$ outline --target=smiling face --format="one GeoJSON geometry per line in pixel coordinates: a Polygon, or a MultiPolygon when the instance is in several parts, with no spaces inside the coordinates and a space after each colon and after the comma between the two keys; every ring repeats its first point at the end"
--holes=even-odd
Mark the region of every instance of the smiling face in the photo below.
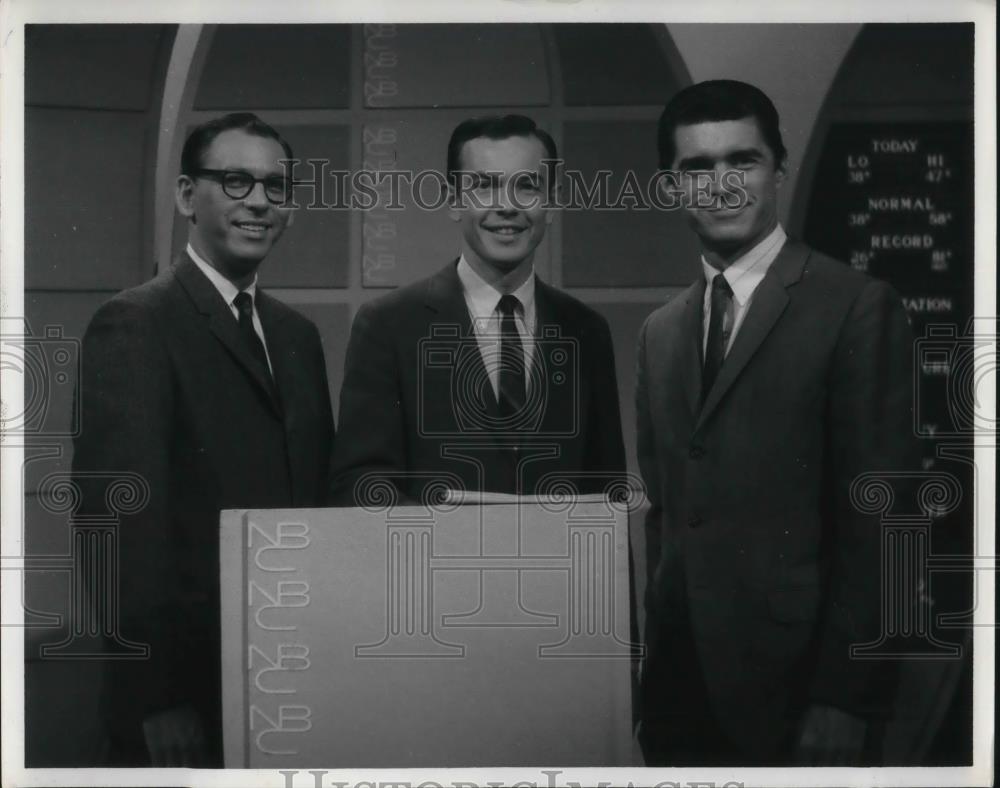
{"type": "MultiPolygon", "coordinates": [[[[687,209],[687,215],[711,262],[725,267],[765,238],[777,225],[777,191],[785,177],[785,163],[775,161],[775,156],[765,141],[755,118],[749,117],[738,120],[712,121],[678,126],[675,131],[675,156],[672,169],[680,171],[690,185],[699,180],[710,182],[707,205],[698,204],[696,199],[687,209]],[[743,188],[733,189],[735,184],[741,184],[743,188]]],[[[689,195],[696,190],[692,185],[689,195]]]]}
{"type": "Polygon", "coordinates": [[[514,136],[501,139],[478,137],[466,142],[461,150],[458,191],[452,188],[451,218],[459,224],[463,237],[462,251],[470,266],[489,281],[519,279],[523,281],[530,274],[534,253],[552,219],[551,210],[542,207],[546,201],[547,177],[542,162],[547,156],[543,143],[533,136],[514,136]]]}
{"type": "MultiPolygon", "coordinates": [[[[176,200],[180,212],[190,219],[188,239],[195,251],[241,290],[251,282],[257,268],[281,235],[289,220],[291,210],[273,205],[265,197],[263,184],[256,183],[250,193],[241,199],[233,199],[226,195],[220,183],[208,178],[182,175],[178,178],[176,200]]],[[[205,169],[234,170],[249,173],[257,178],[272,176],[283,177],[285,172],[279,161],[287,156],[278,140],[247,133],[240,129],[230,129],[220,133],[204,152],[200,166],[205,169]]]]}

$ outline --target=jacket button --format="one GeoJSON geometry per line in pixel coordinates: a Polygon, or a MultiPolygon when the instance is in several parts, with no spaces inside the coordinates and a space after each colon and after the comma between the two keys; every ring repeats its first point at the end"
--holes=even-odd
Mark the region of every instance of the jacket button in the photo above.
{"type": "Polygon", "coordinates": [[[701,517],[697,515],[692,515],[688,520],[688,526],[692,528],[699,527],[703,522],[701,517]]]}
{"type": "Polygon", "coordinates": [[[689,456],[691,459],[698,460],[705,456],[705,450],[703,446],[697,445],[692,445],[689,450],[689,456]]]}

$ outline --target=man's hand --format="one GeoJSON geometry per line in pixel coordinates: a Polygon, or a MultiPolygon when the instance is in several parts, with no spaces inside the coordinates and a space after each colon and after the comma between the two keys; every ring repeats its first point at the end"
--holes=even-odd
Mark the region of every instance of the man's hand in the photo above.
{"type": "Polygon", "coordinates": [[[156,767],[198,767],[207,765],[207,754],[203,727],[199,715],[190,706],[180,706],[149,716],[142,722],[146,745],[151,757],[151,766],[156,767]]]}
{"type": "Polygon", "coordinates": [[[859,766],[867,728],[867,724],[865,720],[833,707],[822,705],[813,705],[808,708],[802,723],[796,753],[796,761],[797,765],[818,766],[859,766]]]}

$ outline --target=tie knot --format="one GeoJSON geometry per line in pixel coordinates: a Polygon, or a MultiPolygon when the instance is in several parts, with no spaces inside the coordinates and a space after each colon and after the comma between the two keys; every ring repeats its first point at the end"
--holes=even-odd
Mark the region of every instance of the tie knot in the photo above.
{"type": "Polygon", "coordinates": [[[515,296],[511,294],[506,294],[500,297],[497,307],[501,314],[506,315],[514,315],[519,307],[521,306],[519,299],[515,296]]]}
{"type": "Polygon", "coordinates": [[[713,290],[732,295],[732,290],[724,274],[720,273],[713,278],[712,282],[713,290]]]}
{"type": "Polygon", "coordinates": [[[239,312],[245,316],[252,317],[253,309],[253,298],[250,293],[243,291],[238,293],[233,302],[239,312]]]}

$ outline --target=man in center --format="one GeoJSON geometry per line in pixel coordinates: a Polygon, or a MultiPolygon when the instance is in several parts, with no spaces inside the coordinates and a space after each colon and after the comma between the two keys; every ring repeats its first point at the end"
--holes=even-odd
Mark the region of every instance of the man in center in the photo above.
{"type": "Polygon", "coordinates": [[[356,315],[348,347],[340,403],[340,434],[334,457],[334,501],[343,505],[361,505],[390,488],[402,500],[428,500],[431,491],[451,489],[533,495],[564,479],[580,492],[599,492],[624,475],[625,463],[612,343],[607,321],[593,309],[539,280],[534,271],[535,253],[553,217],[550,198],[556,187],[549,170],[558,155],[553,139],[526,116],[510,115],[467,119],[453,131],[448,147],[449,214],[461,233],[461,254],[432,276],[363,305],[356,315]]]}

